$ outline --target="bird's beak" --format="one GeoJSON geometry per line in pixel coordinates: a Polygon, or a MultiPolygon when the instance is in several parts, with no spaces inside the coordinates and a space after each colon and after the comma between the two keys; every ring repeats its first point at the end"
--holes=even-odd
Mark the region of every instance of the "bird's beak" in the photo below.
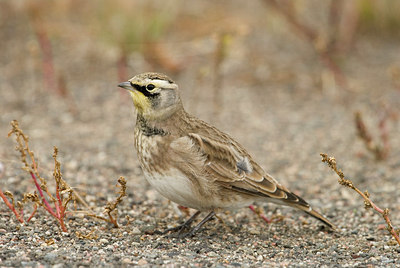
{"type": "Polygon", "coordinates": [[[130,82],[123,82],[119,84],[118,83],[118,87],[119,87],[123,88],[127,90],[131,90],[134,88],[132,87],[130,82]]]}

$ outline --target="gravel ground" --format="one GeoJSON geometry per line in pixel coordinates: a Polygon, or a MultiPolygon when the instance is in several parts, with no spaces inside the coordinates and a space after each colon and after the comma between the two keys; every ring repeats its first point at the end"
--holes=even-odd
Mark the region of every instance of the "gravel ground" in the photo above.
{"type": "MultiPolygon", "coordinates": [[[[11,120],[17,119],[30,140],[31,147],[38,159],[42,176],[50,178],[53,170],[52,147],[57,145],[64,179],[79,192],[88,204],[101,216],[106,203],[117,196],[115,184],[120,175],[127,179],[127,196],[118,207],[120,228],[113,228],[110,224],[85,216],[71,206],[66,219],[68,233],[62,233],[54,220],[40,208],[30,223],[21,225],[1,201],[0,206],[0,267],[79,266],[129,266],[133,265],[234,266],[306,267],[315,266],[357,267],[361,266],[400,267],[400,248],[386,231],[383,219],[371,211],[365,211],[361,197],[337,184],[337,176],[321,162],[319,152],[335,156],[345,175],[363,190],[368,190],[377,205],[390,208],[392,221],[396,227],[400,226],[400,197],[397,190],[400,180],[400,127],[398,121],[389,121],[390,154],[388,160],[376,162],[356,135],[353,116],[355,110],[361,111],[374,136],[378,136],[377,126],[383,102],[398,113],[400,93],[394,89],[387,70],[399,62],[398,44],[376,40],[359,40],[355,53],[350,56],[343,67],[351,85],[351,91],[335,90],[329,82],[329,72],[323,69],[310,48],[293,36],[282,36],[276,33],[255,36],[254,41],[236,40],[222,68],[222,86],[219,93],[222,98],[217,109],[213,108],[213,92],[210,86],[213,77],[210,73],[199,79],[198,73],[205,67],[210,68],[210,55],[195,59],[180,76],[172,77],[180,84],[186,109],[232,135],[248,149],[261,166],[290,189],[303,197],[337,225],[337,232],[328,231],[317,221],[298,211],[271,204],[256,204],[269,217],[284,215],[281,221],[267,224],[246,208],[219,214],[219,218],[207,224],[198,235],[192,238],[180,239],[156,233],[185,220],[187,216],[152,189],[143,178],[133,147],[134,109],[126,93],[118,90],[113,56],[103,52],[104,47],[88,45],[66,47],[58,43],[55,55],[56,62],[64,72],[71,98],[60,97],[42,88],[39,69],[32,63],[30,47],[22,46],[34,37],[25,34],[23,26],[16,26],[15,33],[2,31],[0,49],[8,52],[0,56],[5,63],[0,66],[0,153],[1,189],[12,191],[17,199],[21,199],[23,193],[36,190],[28,175],[22,169],[13,138],[6,138],[11,120]],[[249,47],[254,54],[263,55],[262,60],[247,63],[249,47]]],[[[134,54],[129,64],[132,75],[151,69],[140,56],[134,54]]],[[[187,43],[173,49],[183,52],[187,43]]],[[[200,50],[207,51],[208,46],[202,43],[200,50]]]]}

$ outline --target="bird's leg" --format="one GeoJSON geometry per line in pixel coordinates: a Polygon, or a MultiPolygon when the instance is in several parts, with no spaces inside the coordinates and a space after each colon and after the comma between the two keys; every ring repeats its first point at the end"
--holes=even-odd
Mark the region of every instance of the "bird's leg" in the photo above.
{"type": "Polygon", "coordinates": [[[174,232],[179,231],[179,235],[184,229],[189,229],[191,225],[191,224],[197,217],[201,212],[202,211],[198,211],[192,215],[187,221],[182,224],[175,227],[169,228],[164,231],[163,234],[165,234],[169,232],[174,232]]]}
{"type": "Polygon", "coordinates": [[[190,236],[194,236],[200,229],[204,224],[210,220],[216,215],[214,211],[211,211],[205,218],[190,231],[189,232],[179,236],[182,238],[190,236]]]}

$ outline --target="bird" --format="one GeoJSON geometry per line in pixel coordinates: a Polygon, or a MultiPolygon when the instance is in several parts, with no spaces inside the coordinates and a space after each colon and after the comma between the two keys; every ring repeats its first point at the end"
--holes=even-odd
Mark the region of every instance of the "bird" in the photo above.
{"type": "Polygon", "coordinates": [[[255,161],[244,147],[228,134],[186,112],[183,105],[178,85],[165,74],[150,72],[145,72],[137,75],[125,82],[121,82],[118,86],[127,90],[131,95],[137,116],[134,131],[134,143],[141,168],[146,179],[160,194],[178,205],[195,209],[196,211],[188,220],[179,226],[167,229],[164,233],[173,232],[179,232],[180,237],[194,236],[206,222],[210,220],[220,211],[237,209],[251,205],[255,202],[271,202],[296,208],[301,210],[319,220],[331,229],[336,228],[329,220],[310,206],[305,200],[281,184],[270,175],[255,161]],[[203,212],[208,212],[207,216],[191,229],[191,223],[203,212]]]}

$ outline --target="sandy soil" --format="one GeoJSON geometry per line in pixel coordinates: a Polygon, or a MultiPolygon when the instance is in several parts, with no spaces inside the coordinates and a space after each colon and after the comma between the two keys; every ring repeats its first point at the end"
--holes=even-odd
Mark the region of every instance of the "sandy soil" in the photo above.
{"type": "MultiPolygon", "coordinates": [[[[18,119],[21,127],[30,138],[30,145],[38,159],[42,176],[50,179],[53,168],[52,151],[55,144],[59,149],[64,179],[80,193],[100,216],[107,201],[115,199],[117,189],[115,185],[119,176],[124,176],[128,183],[128,195],[119,207],[119,228],[72,211],[66,218],[68,233],[62,233],[54,220],[40,208],[30,223],[21,226],[2,201],[0,205],[0,266],[102,266],[159,265],[176,264],[188,266],[365,266],[399,267],[400,248],[386,231],[383,219],[371,211],[365,211],[361,197],[337,184],[337,176],[321,161],[319,153],[324,152],[335,157],[346,176],[363,190],[368,190],[373,200],[382,207],[389,207],[394,225],[400,227],[400,197],[398,190],[400,179],[400,127],[398,121],[388,121],[390,152],[387,160],[378,162],[369,154],[356,134],[353,115],[356,110],[361,111],[374,136],[379,136],[377,126],[382,103],[399,113],[400,92],[394,88],[389,70],[400,63],[399,44],[389,40],[359,39],[353,52],[341,63],[352,90],[335,89],[330,72],[323,67],[308,44],[294,36],[277,32],[262,33],[256,29],[245,36],[239,36],[232,41],[230,52],[221,67],[221,85],[216,92],[213,88],[213,55],[211,47],[215,46],[215,39],[206,37],[196,43],[197,55],[184,66],[184,71],[171,77],[180,85],[186,109],[229,133],[245,146],[265,169],[289,189],[302,196],[337,225],[337,232],[328,232],[320,223],[298,211],[270,204],[257,204],[270,217],[283,214],[283,221],[267,224],[246,208],[220,214],[220,219],[209,223],[195,238],[181,239],[152,233],[175,225],[186,218],[174,206],[152,189],[143,178],[133,147],[134,108],[126,93],[119,91],[113,51],[88,39],[68,45],[55,42],[55,60],[58,71],[63,73],[70,97],[62,97],[43,89],[40,70],[40,56],[32,34],[14,18],[1,33],[0,51],[6,51],[0,57],[0,162],[2,170],[0,186],[3,191],[9,190],[20,200],[23,193],[35,190],[29,175],[22,170],[13,138],[6,138],[11,120],[18,119]],[[80,238],[79,234],[94,234],[89,238],[80,238]],[[220,97],[216,107],[214,99],[217,93],[220,97]]],[[[166,45],[171,56],[181,59],[193,52],[193,43],[172,43],[167,40],[166,45]]],[[[133,75],[145,71],[161,71],[146,63],[140,54],[133,54],[129,62],[129,72],[133,75]]]]}

